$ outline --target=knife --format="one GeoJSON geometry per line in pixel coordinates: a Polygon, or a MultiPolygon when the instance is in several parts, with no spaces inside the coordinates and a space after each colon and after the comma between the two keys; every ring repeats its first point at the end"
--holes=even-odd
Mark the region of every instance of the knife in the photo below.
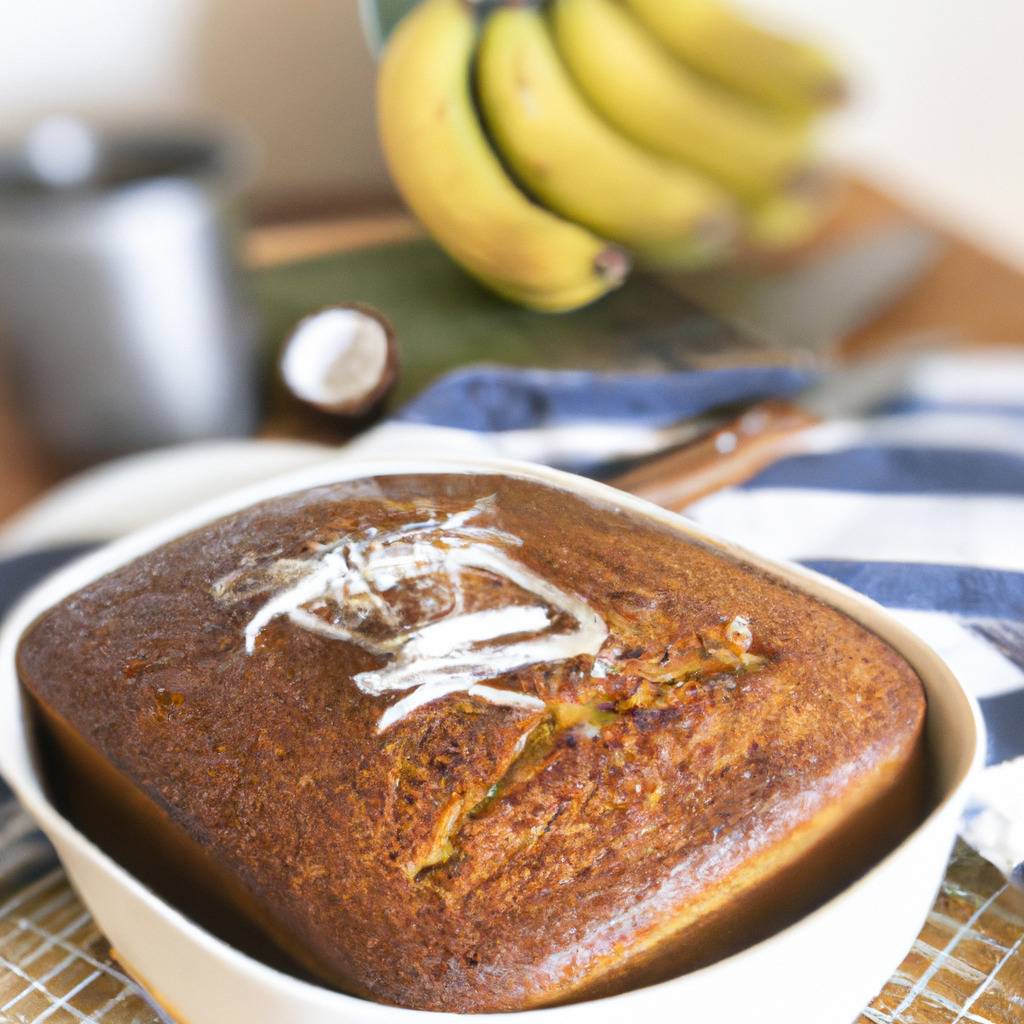
{"type": "Polygon", "coordinates": [[[686,444],[658,456],[609,481],[612,485],[675,511],[716,490],[746,481],[777,460],[809,449],[810,429],[826,421],[862,415],[902,389],[908,377],[914,356],[910,351],[830,371],[794,399],[769,399],[758,402],[686,444]]]}
{"type": "Polygon", "coordinates": [[[669,285],[679,294],[713,314],[741,332],[757,334],[774,349],[818,355],[867,324],[901,296],[936,263],[945,245],[935,232],[914,222],[902,220],[880,226],[816,252],[795,266],[777,270],[736,267],[694,272],[672,278],[669,285]]]}

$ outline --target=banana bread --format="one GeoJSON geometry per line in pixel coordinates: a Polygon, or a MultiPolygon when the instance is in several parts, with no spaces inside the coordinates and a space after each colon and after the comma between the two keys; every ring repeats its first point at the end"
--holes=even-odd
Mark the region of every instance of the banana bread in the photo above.
{"type": "Polygon", "coordinates": [[[385,476],[324,486],[267,501],[200,528],[101,578],[43,614],[21,640],[18,670],[35,711],[56,797],[73,820],[154,887],[232,941],[276,964],[366,998],[416,1008],[465,1012],[514,1010],[616,992],[710,962],[774,931],[860,873],[916,824],[924,799],[923,688],[911,667],[886,643],[851,619],[767,574],[632,513],[515,476],[447,473],[385,476]]]}

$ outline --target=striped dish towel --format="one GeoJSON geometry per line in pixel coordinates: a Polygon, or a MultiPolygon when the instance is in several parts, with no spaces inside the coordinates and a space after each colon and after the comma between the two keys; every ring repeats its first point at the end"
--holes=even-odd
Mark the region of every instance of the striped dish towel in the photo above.
{"type": "MultiPolygon", "coordinates": [[[[962,827],[965,838],[1008,874],[1024,864],[1024,356],[925,356],[903,379],[901,390],[860,420],[830,422],[812,429],[805,454],[783,459],[747,482],[702,499],[686,511],[694,520],[767,555],[803,562],[886,605],[940,653],[981,702],[989,734],[988,765],[962,827]]],[[[458,371],[443,378],[397,414],[347,447],[352,454],[499,455],[546,463],[597,477],[611,477],[633,459],[682,442],[708,426],[705,417],[721,406],[796,394],[813,381],[807,372],[774,367],[727,369],[648,376],[480,367],[458,371]]],[[[0,888],[41,873],[52,861],[47,844],[0,794],[0,888]]]]}

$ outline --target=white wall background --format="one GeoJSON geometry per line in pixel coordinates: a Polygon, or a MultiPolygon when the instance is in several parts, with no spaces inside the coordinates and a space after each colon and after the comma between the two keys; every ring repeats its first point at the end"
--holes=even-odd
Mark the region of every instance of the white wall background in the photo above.
{"type": "Polygon", "coordinates": [[[55,110],[88,114],[112,121],[199,118],[242,122],[260,143],[261,157],[255,186],[265,196],[275,197],[304,192],[321,196],[348,193],[356,199],[389,191],[375,139],[372,108],[374,66],[358,23],[356,0],[0,0],[0,136],[18,132],[36,115],[55,110]]]}
{"type": "MultiPolygon", "coordinates": [[[[355,0],[0,0],[0,135],[13,133],[39,113],[59,109],[117,119],[198,116],[235,119],[249,126],[262,145],[263,159],[255,184],[258,194],[272,199],[298,194],[378,199],[388,188],[373,132],[372,63],[361,40],[355,0]]],[[[786,23],[817,32],[841,53],[855,73],[856,103],[836,119],[829,142],[833,149],[909,199],[1024,266],[1024,2],[1010,0],[746,0],[750,6],[786,23]]]]}
{"type": "Polygon", "coordinates": [[[833,149],[912,201],[1024,267],[1024,60],[1020,51],[1024,33],[1023,0],[746,0],[750,8],[817,33],[837,50],[854,73],[855,102],[834,120],[830,141],[833,149]]]}

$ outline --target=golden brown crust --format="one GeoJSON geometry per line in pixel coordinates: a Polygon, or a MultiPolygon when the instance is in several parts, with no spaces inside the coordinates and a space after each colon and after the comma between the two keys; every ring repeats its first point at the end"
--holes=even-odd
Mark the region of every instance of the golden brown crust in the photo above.
{"type": "MultiPolygon", "coordinates": [[[[26,635],[18,655],[21,678],[51,723],[63,723],[143,794],[176,833],[244,887],[241,910],[261,920],[295,959],[332,984],[404,1006],[462,1011],[513,1009],[617,990],[733,950],[822,899],[913,824],[906,810],[918,800],[924,694],[915,673],[888,645],[842,614],[758,572],[657,526],[537,483],[500,476],[393,476],[323,488],[273,500],[197,531],[109,575],[47,612],[26,635]],[[424,706],[379,734],[380,713],[395,698],[363,694],[351,677],[387,663],[381,656],[275,618],[247,654],[242,633],[266,595],[225,602],[216,585],[230,574],[296,558],[355,529],[414,521],[429,507],[453,513],[492,493],[497,500],[482,520],[522,538],[516,561],[587,601],[610,627],[597,663],[588,655],[505,674],[499,685],[543,698],[547,708],[500,706],[462,692],[424,706]],[[769,880],[791,878],[783,909],[769,880]],[[753,642],[736,635],[736,616],[748,618],[753,642]]],[[[499,594],[518,600],[509,582],[479,573],[469,598],[483,608],[499,594]]]]}

